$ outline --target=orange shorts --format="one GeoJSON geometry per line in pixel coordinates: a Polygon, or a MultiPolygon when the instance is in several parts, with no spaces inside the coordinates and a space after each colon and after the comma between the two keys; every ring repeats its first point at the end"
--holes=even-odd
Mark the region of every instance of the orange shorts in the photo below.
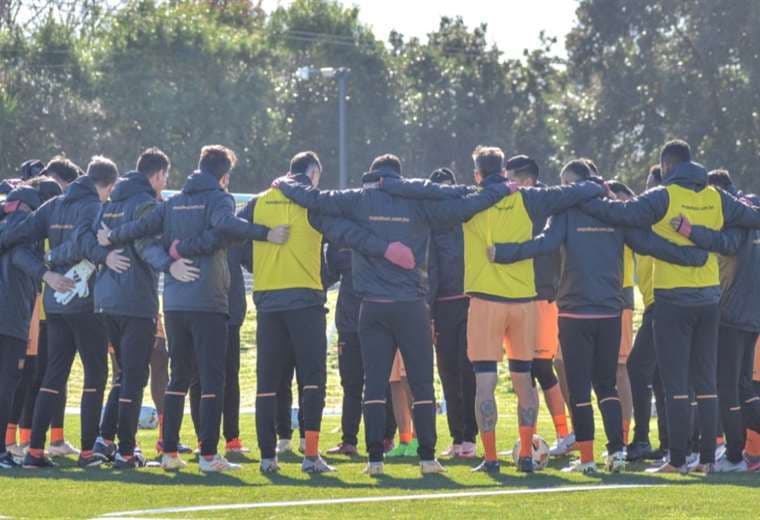
{"type": "Polygon", "coordinates": [[[402,378],[406,378],[406,372],[404,363],[399,350],[397,350],[395,356],[393,363],[389,380],[390,383],[400,382],[402,378]]]}
{"type": "Polygon", "coordinates": [[[525,361],[531,361],[534,356],[536,337],[536,324],[537,316],[535,302],[511,303],[486,300],[474,297],[470,301],[468,316],[467,338],[468,342],[468,357],[471,362],[486,361],[502,361],[506,350],[507,359],[525,361]]]}
{"type": "Polygon", "coordinates": [[[559,349],[558,310],[557,306],[555,302],[541,301],[536,301],[537,324],[536,331],[536,346],[534,356],[535,359],[552,359],[556,356],[559,349]]]}
{"type": "Polygon", "coordinates": [[[618,360],[618,364],[626,364],[633,345],[633,309],[624,309],[621,318],[621,338],[619,355],[618,360]]]}
{"type": "Polygon", "coordinates": [[[760,381],[760,339],[759,337],[755,347],[755,355],[753,373],[753,381],[760,381]]]}
{"type": "Polygon", "coordinates": [[[42,303],[42,298],[39,294],[36,298],[30,323],[29,339],[28,342],[26,356],[36,356],[38,353],[40,325],[40,319],[42,303]]]}

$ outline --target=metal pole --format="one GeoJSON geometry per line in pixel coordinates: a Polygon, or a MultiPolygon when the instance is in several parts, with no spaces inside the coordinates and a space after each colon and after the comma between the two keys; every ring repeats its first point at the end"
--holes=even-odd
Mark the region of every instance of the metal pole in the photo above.
{"type": "Polygon", "coordinates": [[[339,155],[339,188],[344,189],[348,187],[347,153],[347,135],[346,112],[347,108],[346,104],[348,71],[344,69],[340,69],[337,76],[338,82],[338,99],[339,155]]]}

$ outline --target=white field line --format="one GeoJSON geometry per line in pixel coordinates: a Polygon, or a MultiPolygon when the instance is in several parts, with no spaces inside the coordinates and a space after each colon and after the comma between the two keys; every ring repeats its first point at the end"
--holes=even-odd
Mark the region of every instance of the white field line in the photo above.
{"type": "Polygon", "coordinates": [[[540,494],[619,490],[653,487],[653,485],[644,485],[633,484],[629,485],[590,485],[527,489],[514,489],[500,490],[400,495],[359,497],[328,499],[319,499],[273,502],[245,503],[150,509],[108,513],[99,518],[124,518],[137,516],[218,511],[314,506],[400,501],[438,500],[443,499],[455,499],[490,496],[540,494]]]}

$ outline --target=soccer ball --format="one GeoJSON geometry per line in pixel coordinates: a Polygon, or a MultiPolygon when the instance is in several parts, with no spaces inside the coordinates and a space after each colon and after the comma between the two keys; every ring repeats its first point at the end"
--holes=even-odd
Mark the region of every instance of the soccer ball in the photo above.
{"type": "MultiPolygon", "coordinates": [[[[532,441],[533,448],[532,451],[532,455],[534,466],[534,470],[539,471],[543,469],[547,466],[549,459],[549,446],[545,440],[541,436],[534,434],[532,441]]],[[[516,465],[519,459],[520,447],[521,447],[520,440],[518,439],[512,451],[512,457],[516,465]]]]}
{"type": "Polygon", "coordinates": [[[155,408],[148,406],[142,406],[140,412],[138,426],[141,429],[153,429],[157,428],[158,424],[158,416],[157,411],[155,408]]]}

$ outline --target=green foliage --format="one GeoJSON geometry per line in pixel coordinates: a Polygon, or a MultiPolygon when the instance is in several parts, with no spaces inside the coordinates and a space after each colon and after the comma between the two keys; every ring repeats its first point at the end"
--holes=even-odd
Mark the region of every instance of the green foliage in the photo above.
{"type": "Polygon", "coordinates": [[[88,0],[48,2],[60,8],[41,12],[30,24],[6,23],[0,27],[0,175],[11,177],[22,160],[63,152],[82,164],[95,152],[113,156],[124,171],[130,168],[141,148],[154,144],[167,150],[176,166],[171,185],[176,188],[193,168],[201,145],[220,142],[233,148],[241,160],[232,181],[234,190],[251,191],[266,188],[271,178],[286,171],[289,156],[305,148],[318,151],[326,167],[325,186],[337,185],[338,156],[337,83],[334,78],[296,79],[293,74],[300,66],[350,68],[348,95],[348,159],[350,183],[355,186],[374,155],[391,151],[401,156],[408,176],[425,176],[435,167],[454,165],[463,181],[470,180],[471,152],[477,144],[501,145],[508,154],[528,153],[540,160],[547,182],[555,182],[560,163],[580,154],[594,158],[608,177],[619,176],[641,188],[645,173],[665,139],[682,136],[692,143],[697,159],[711,167],[727,166],[745,190],[760,188],[753,176],[760,146],[760,4],[751,0],[722,1],[578,0],[578,21],[566,41],[567,61],[558,60],[551,51],[556,42],[544,39],[540,48],[525,51],[521,60],[505,60],[498,49],[488,45],[486,25],[470,28],[457,18],[442,18],[439,27],[423,41],[393,33],[386,44],[359,20],[359,10],[333,0],[296,0],[267,14],[250,0],[127,0],[105,4],[88,0]]]}
{"type": "Polygon", "coordinates": [[[700,0],[691,2],[642,0],[582,0],[578,10],[579,22],[568,38],[569,72],[572,88],[565,105],[572,151],[597,158],[606,175],[618,174],[642,181],[649,163],[656,162],[658,149],[665,140],[676,137],[686,138],[695,150],[697,159],[712,168],[726,166],[743,187],[758,189],[758,181],[751,175],[757,171],[758,148],[760,144],[760,93],[756,87],[760,74],[760,4],[752,0],[725,2],[718,0],[700,0]]]}

